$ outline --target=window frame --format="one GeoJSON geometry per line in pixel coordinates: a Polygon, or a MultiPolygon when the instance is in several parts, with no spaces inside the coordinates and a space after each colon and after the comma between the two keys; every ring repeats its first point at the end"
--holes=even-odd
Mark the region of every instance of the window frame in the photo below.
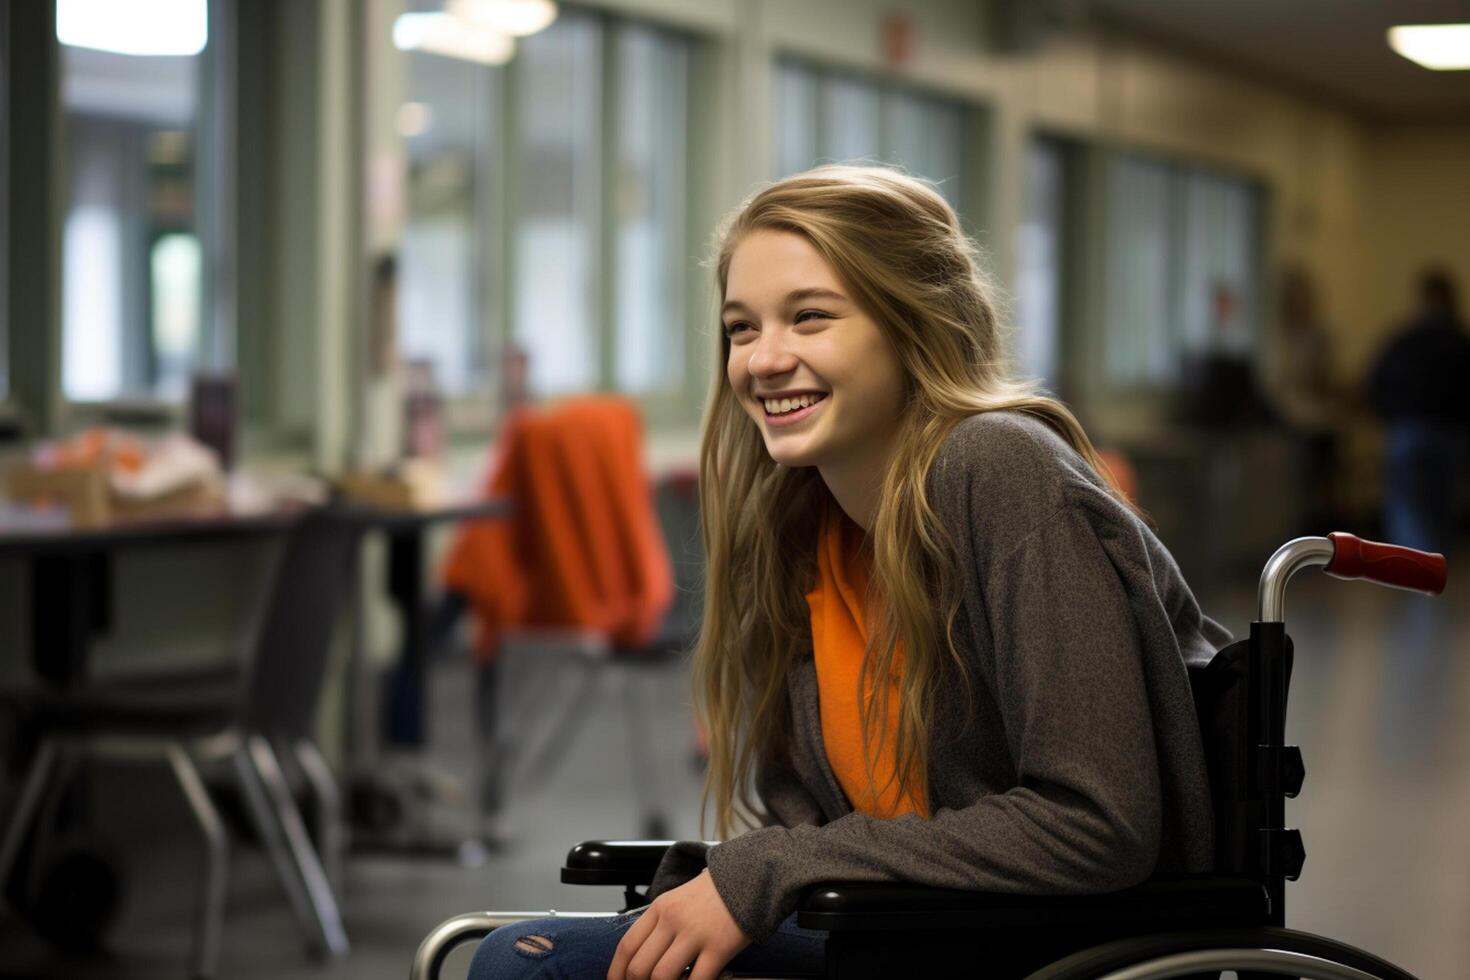
{"type": "Polygon", "coordinates": [[[1250,193],[1253,206],[1246,238],[1249,251],[1247,263],[1253,288],[1240,313],[1249,322],[1247,358],[1257,369],[1261,368],[1270,308],[1268,284],[1272,188],[1268,179],[1251,171],[1210,160],[1133,145],[1116,145],[1101,148],[1101,224],[1095,245],[1100,251],[1098,266],[1105,271],[1101,279],[1097,321],[1099,351],[1094,382],[1104,397],[1131,402],[1166,402],[1178,394],[1182,381],[1177,372],[1189,350],[1183,319],[1186,299],[1181,246],[1187,238],[1187,203],[1189,178],[1197,176],[1234,182],[1250,193]],[[1116,379],[1107,366],[1107,350],[1113,341],[1111,310],[1116,283],[1107,257],[1113,246],[1112,232],[1116,221],[1114,183],[1119,166],[1129,159],[1162,169],[1167,174],[1168,214],[1168,270],[1165,274],[1169,353],[1175,364],[1170,377],[1116,379]]]}
{"type": "Polygon", "coordinates": [[[7,286],[8,374],[6,399],[0,410],[13,438],[30,438],[51,432],[59,416],[59,309],[60,237],[56,218],[59,211],[59,46],[55,39],[55,3],[8,4],[4,4],[10,46],[7,67],[7,91],[13,94],[21,78],[38,97],[21,101],[11,98],[3,120],[9,152],[6,163],[7,227],[7,286]],[[26,249],[13,247],[23,240],[26,249]]]}
{"type": "MultiPolygon", "coordinates": [[[[688,67],[684,125],[685,194],[680,247],[691,260],[683,263],[682,308],[673,315],[683,327],[681,381],[677,386],[646,392],[632,392],[650,429],[687,428],[697,420],[697,406],[703,399],[710,354],[706,271],[696,257],[713,216],[704,212],[712,187],[701,161],[703,110],[714,103],[713,63],[720,40],[687,25],[567,4],[562,14],[596,22],[601,70],[598,97],[599,144],[597,225],[592,231],[594,248],[592,329],[597,349],[594,382],[586,391],[618,391],[618,291],[616,259],[618,224],[616,189],[622,150],[618,122],[623,87],[620,76],[619,28],[629,24],[677,39],[686,45],[688,67]]],[[[476,159],[477,177],[485,179],[485,192],[499,198],[495,204],[477,204],[474,233],[490,241],[478,249],[496,264],[496,275],[486,277],[477,297],[480,304],[481,347],[492,354],[515,342],[516,282],[521,172],[514,138],[494,139],[489,155],[476,159]],[[504,285],[494,290],[492,280],[504,285]]],[[[486,387],[444,396],[444,408],[448,434],[453,442],[474,443],[493,430],[500,412],[498,367],[489,365],[486,387]]],[[[501,134],[516,134],[523,75],[516,58],[499,69],[496,116],[501,134]]]]}
{"type": "MultiPolygon", "coordinates": [[[[1087,247],[1090,220],[1087,175],[1090,148],[1084,139],[1045,127],[1031,127],[1022,142],[1027,161],[1025,186],[1016,226],[1017,233],[1029,223],[1035,188],[1030,182],[1037,171],[1030,164],[1033,153],[1049,154],[1055,166],[1058,196],[1054,203],[1059,213],[1054,224],[1059,239],[1056,257],[1055,310],[1051,375],[1039,378],[1052,394],[1073,405],[1085,400],[1086,380],[1083,369],[1087,356],[1085,352],[1088,278],[1091,262],[1087,247]]],[[[1018,305],[1013,322],[1017,333],[1023,328],[1020,306],[1024,301],[1018,280],[1010,286],[1013,298],[1018,305]]],[[[1012,354],[1017,371],[1024,374],[1019,341],[1014,341],[1012,354]]],[[[1019,273],[1019,251],[1015,271],[1019,273]]]]}
{"type": "MultiPolygon", "coordinates": [[[[960,110],[962,131],[960,135],[961,187],[955,206],[965,233],[987,250],[994,247],[987,233],[991,228],[994,211],[991,193],[994,144],[995,106],[973,94],[928,84],[892,70],[856,66],[815,57],[807,51],[778,45],[771,50],[772,95],[771,102],[772,144],[767,165],[770,176],[777,176],[781,119],[776,97],[781,70],[789,66],[813,75],[819,87],[823,81],[849,81],[872,88],[878,100],[878,126],[880,143],[887,128],[888,96],[905,96],[944,105],[960,110]]],[[[818,89],[814,112],[815,142],[819,150],[831,126],[818,89]]],[[[817,163],[836,162],[819,155],[817,163]]]]}
{"type": "Polygon", "coordinates": [[[14,387],[11,383],[10,373],[14,358],[12,348],[10,277],[11,232],[10,135],[12,72],[11,45],[11,8],[8,2],[0,5],[0,120],[5,121],[0,126],[0,438],[18,422],[18,414],[14,401],[14,387]]]}
{"type": "MultiPolygon", "coordinates": [[[[236,0],[207,0],[208,42],[199,55],[198,106],[192,128],[194,139],[194,230],[202,246],[199,345],[196,370],[203,372],[226,370],[240,376],[242,364],[235,333],[234,287],[221,281],[236,253],[234,214],[235,95],[237,83],[233,53],[237,40],[233,35],[236,0]]],[[[57,268],[56,357],[55,397],[60,409],[58,423],[62,428],[103,424],[122,424],[145,429],[167,430],[183,424],[188,418],[188,391],[174,399],[151,393],[126,393],[102,399],[69,399],[65,389],[63,297],[66,270],[63,262],[57,268]]],[[[61,161],[65,163],[70,153],[65,134],[66,109],[59,90],[65,81],[61,47],[53,29],[51,39],[56,51],[57,65],[55,101],[61,161]]],[[[60,245],[67,216],[68,192],[64,186],[58,190],[57,236],[60,245]]],[[[146,334],[151,332],[151,319],[138,326],[146,334]]]]}

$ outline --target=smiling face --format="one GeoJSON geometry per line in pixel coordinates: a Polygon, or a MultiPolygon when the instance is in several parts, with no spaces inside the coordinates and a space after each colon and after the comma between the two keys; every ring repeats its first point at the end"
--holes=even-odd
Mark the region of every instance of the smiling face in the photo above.
{"type": "Polygon", "coordinates": [[[789,466],[818,466],[836,473],[881,473],[903,408],[904,378],[896,353],[878,325],[852,301],[832,268],[804,236],[790,232],[758,228],[743,236],[729,262],[722,317],[728,344],[727,377],[737,399],[760,429],[768,452],[776,462],[789,466]]]}

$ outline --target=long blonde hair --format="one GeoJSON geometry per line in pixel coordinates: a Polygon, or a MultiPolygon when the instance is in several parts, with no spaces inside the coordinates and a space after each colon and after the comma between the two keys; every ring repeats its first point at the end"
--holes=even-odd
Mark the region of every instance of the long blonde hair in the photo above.
{"type": "MultiPolygon", "coordinates": [[[[898,677],[895,756],[900,795],[913,789],[924,800],[929,749],[927,711],[942,684],[971,683],[951,633],[962,596],[958,556],[926,494],[926,476],[950,429],[967,416],[1002,409],[1022,411],[1045,421],[1102,474],[1107,473],[1080,424],[1064,405],[1008,373],[991,287],[980,270],[978,255],[949,205],[930,185],[892,169],[832,165],[791,176],[767,186],[735,210],[717,231],[714,252],[718,308],[724,301],[732,252],[747,233],[758,228],[795,232],[811,243],[889,340],[904,370],[907,392],[896,451],[888,464],[867,543],[871,548],[870,636],[862,680],[898,677]],[[903,643],[901,671],[894,660],[895,641],[903,643]]],[[[696,694],[711,749],[701,817],[713,797],[716,835],[725,839],[742,822],[762,819],[749,790],[758,763],[786,759],[792,732],[788,684],[809,614],[804,597],[815,581],[816,529],[834,501],[816,469],[783,467],[769,457],[761,435],[725,379],[730,343],[716,321],[717,357],[702,427],[699,492],[707,568],[702,626],[694,657],[696,694]]],[[[864,747],[888,726],[886,697],[868,698],[862,723],[864,747]]]]}

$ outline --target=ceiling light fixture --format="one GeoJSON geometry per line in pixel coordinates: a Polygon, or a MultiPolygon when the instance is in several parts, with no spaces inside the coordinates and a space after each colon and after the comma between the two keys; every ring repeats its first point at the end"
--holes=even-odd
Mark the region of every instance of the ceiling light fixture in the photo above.
{"type": "Polygon", "coordinates": [[[1434,70],[1470,70],[1470,23],[1428,25],[1406,25],[1391,27],[1387,33],[1389,46],[1398,54],[1426,68],[1434,70]]]}
{"type": "Polygon", "coordinates": [[[558,14],[557,4],[551,0],[447,0],[445,10],[449,13],[465,21],[494,29],[503,33],[518,37],[528,36],[544,29],[554,22],[558,14]]]}
{"type": "Polygon", "coordinates": [[[490,65],[504,64],[514,56],[514,39],[506,34],[483,25],[470,22],[449,13],[404,13],[395,20],[393,28],[393,41],[396,48],[407,51],[414,50],[490,65]]]}
{"type": "Polygon", "coordinates": [[[135,0],[126,4],[111,0],[56,0],[56,38],[62,45],[136,56],[190,56],[200,54],[208,40],[208,5],[206,0],[135,0]]]}

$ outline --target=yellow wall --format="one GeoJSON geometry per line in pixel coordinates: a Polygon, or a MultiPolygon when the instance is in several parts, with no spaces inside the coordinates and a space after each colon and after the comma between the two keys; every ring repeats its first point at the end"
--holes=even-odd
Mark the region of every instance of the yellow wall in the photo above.
{"type": "Polygon", "coordinates": [[[1356,363],[1371,357],[1389,330],[1412,310],[1414,282],[1425,265],[1436,262],[1448,266],[1460,285],[1463,303],[1470,288],[1470,138],[1470,124],[1455,126],[1376,126],[1365,128],[1363,198],[1366,220],[1356,250],[1363,283],[1355,318],[1362,326],[1349,336],[1353,344],[1349,358],[1356,363]]]}

